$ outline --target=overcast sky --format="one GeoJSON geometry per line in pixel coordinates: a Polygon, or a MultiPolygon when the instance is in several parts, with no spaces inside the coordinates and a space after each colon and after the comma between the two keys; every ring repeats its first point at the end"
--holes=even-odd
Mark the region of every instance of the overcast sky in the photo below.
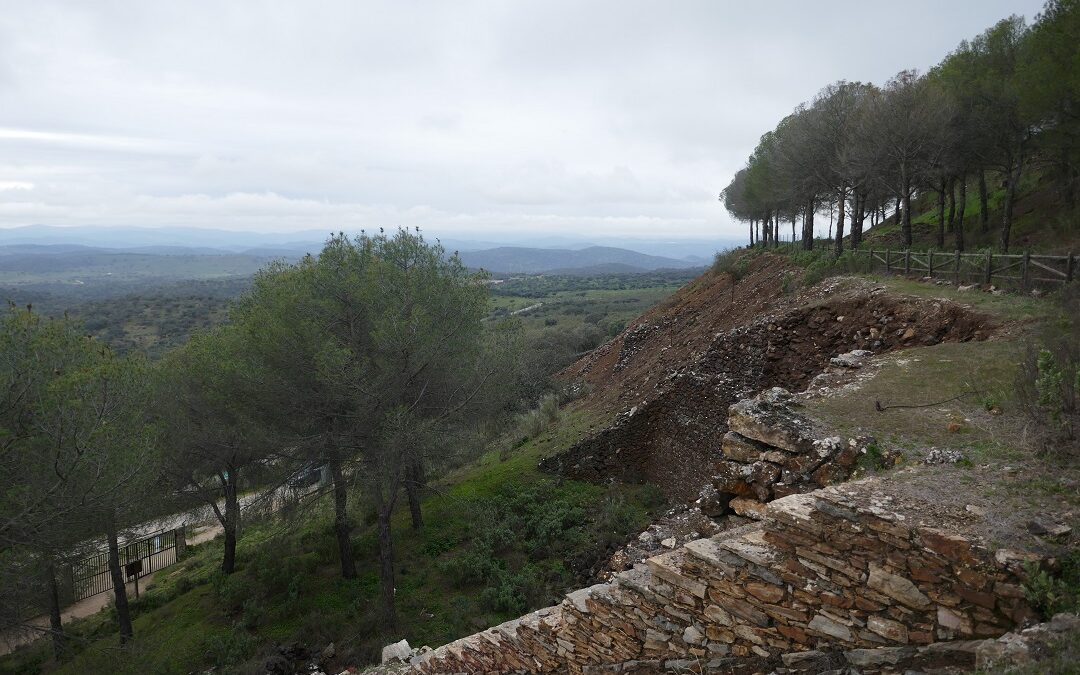
{"type": "Polygon", "coordinates": [[[959,43],[1013,12],[1032,18],[1042,5],[1039,0],[773,1],[678,1],[388,2],[332,1],[256,2],[0,0],[0,225],[179,225],[265,231],[419,225],[441,235],[536,231],[565,234],[685,237],[742,235],[716,198],[764,132],[827,83],[840,79],[882,82],[901,69],[931,67],[959,43]]]}

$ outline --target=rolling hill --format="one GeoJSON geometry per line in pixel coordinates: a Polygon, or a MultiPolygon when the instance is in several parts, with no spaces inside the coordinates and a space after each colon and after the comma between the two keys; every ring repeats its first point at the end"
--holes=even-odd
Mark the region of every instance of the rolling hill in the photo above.
{"type": "Polygon", "coordinates": [[[700,262],[645,254],[625,249],[612,247],[592,246],[580,250],[560,249],[544,249],[521,247],[499,247],[486,250],[461,252],[460,257],[467,266],[499,273],[543,273],[557,270],[561,273],[570,273],[574,270],[587,269],[593,271],[606,268],[622,273],[634,271],[649,271],[659,269],[680,269],[700,266],[700,262]]]}

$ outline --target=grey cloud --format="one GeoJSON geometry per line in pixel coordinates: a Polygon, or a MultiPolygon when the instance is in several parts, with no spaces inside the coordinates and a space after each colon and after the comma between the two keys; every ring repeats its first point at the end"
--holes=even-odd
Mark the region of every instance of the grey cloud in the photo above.
{"type": "Polygon", "coordinates": [[[715,196],[752,150],[759,135],[825,84],[838,79],[884,80],[902,68],[931,66],[958,43],[1012,12],[1034,15],[1040,0],[970,0],[948,3],[914,0],[897,12],[895,2],[647,2],[640,0],[497,2],[219,2],[0,0],[0,227],[31,223],[173,225],[279,230],[421,224],[439,233],[501,231],[596,232],[603,235],[741,236],[743,228],[729,222],[715,196]]]}

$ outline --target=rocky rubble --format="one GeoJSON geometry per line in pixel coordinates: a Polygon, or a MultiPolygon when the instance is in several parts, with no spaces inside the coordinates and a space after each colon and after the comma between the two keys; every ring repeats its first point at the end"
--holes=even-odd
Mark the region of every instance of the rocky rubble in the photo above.
{"type": "Polygon", "coordinates": [[[798,411],[799,404],[789,391],[775,387],[752,398],[742,400],[729,407],[728,433],[724,436],[721,447],[724,458],[717,464],[713,481],[699,496],[698,503],[706,514],[721,515],[730,510],[747,517],[760,518],[763,512],[761,505],[774,499],[823,487],[848,477],[873,440],[868,437],[846,438],[826,435],[798,411]]]}
{"type": "Polygon", "coordinates": [[[704,513],[695,504],[673,508],[632,539],[608,559],[595,575],[598,581],[607,581],[619,572],[631,569],[637,564],[643,563],[646,559],[662,552],[682,546],[688,542],[702,537],[713,536],[724,530],[747,523],[743,518],[727,519],[718,521],[704,513]]]}

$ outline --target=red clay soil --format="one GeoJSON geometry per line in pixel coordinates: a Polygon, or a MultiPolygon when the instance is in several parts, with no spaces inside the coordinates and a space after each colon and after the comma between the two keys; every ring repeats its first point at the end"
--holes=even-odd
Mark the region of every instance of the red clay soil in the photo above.
{"type": "Polygon", "coordinates": [[[860,348],[880,353],[903,347],[988,338],[995,325],[991,319],[951,302],[893,295],[866,282],[829,280],[796,294],[783,293],[785,277],[798,277],[799,271],[781,256],[763,255],[754,260],[749,273],[732,290],[729,277],[708,272],[637,320],[619,336],[578,361],[560,375],[564,380],[589,382],[594,388],[584,405],[614,417],[611,424],[541,464],[546,469],[589,480],[647,481],[659,485],[672,500],[691,501],[712,477],[726,425],[729,404],[775,385],[799,392],[838,354],[860,348]]]}

